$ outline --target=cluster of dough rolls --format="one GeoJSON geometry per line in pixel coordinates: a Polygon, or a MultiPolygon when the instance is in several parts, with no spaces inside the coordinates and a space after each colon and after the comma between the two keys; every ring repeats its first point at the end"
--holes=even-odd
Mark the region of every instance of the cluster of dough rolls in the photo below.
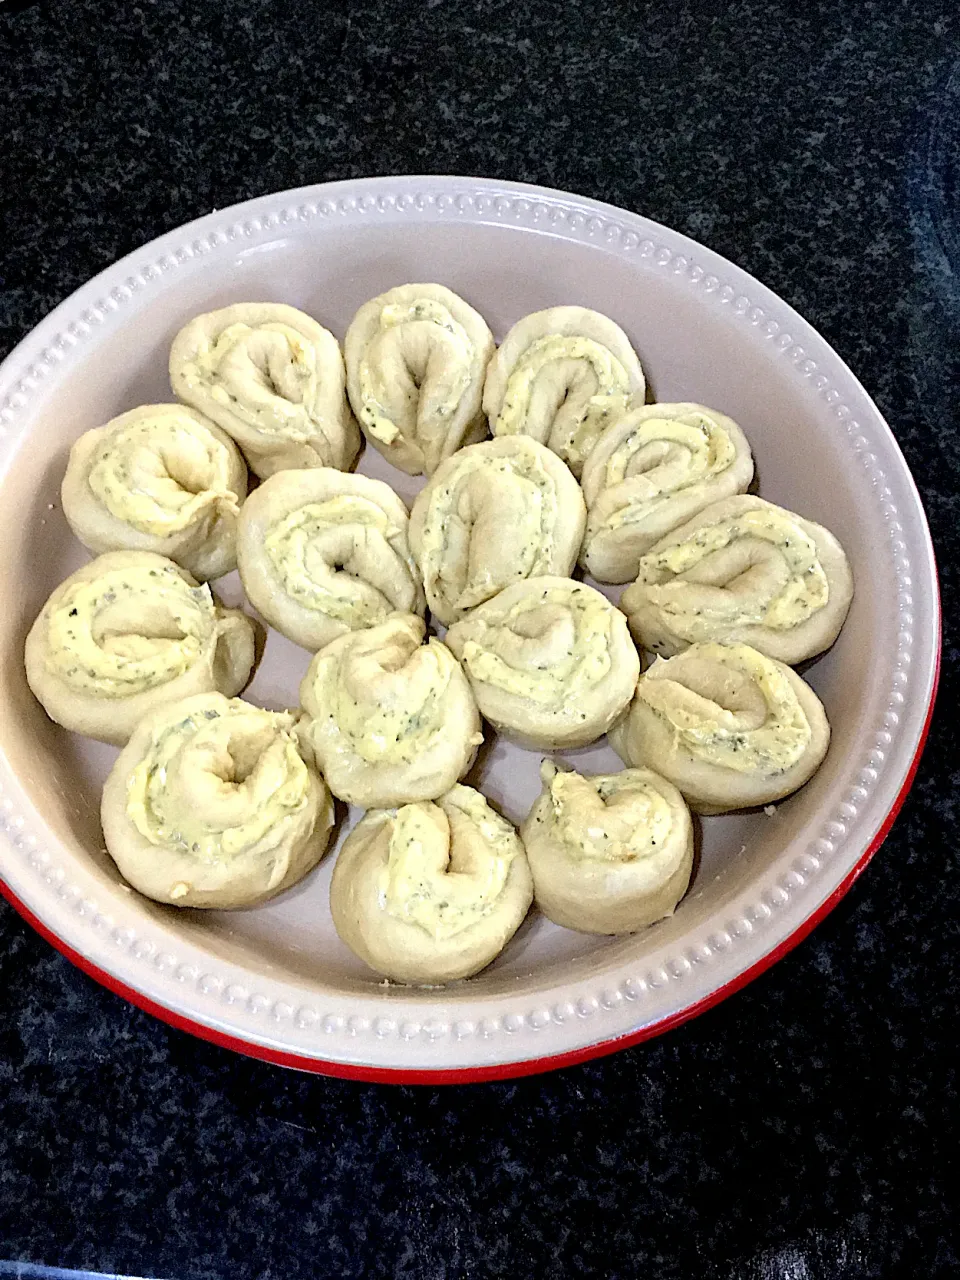
{"type": "Polygon", "coordinates": [[[330,883],[331,916],[340,938],[375,971],[401,983],[440,984],[473,975],[497,958],[535,902],[558,925],[595,934],[635,932],[673,913],[693,874],[693,810],[706,815],[771,803],[805,784],[825,756],[830,731],[820,699],[791,666],[820,654],[836,639],[853,595],[850,569],[840,543],[823,527],[748,493],[755,471],[749,442],[732,418],[696,402],[645,403],[646,377],[628,336],[612,319],[581,306],[555,306],[520,318],[497,347],[484,317],[441,284],[404,284],[365,302],[347,328],[343,347],[316,319],[286,304],[236,304],[192,318],[173,340],[168,371],[177,402],[136,407],[83,434],[72,448],[62,488],[65,517],[95,558],[54,589],[26,638],[27,682],[53,721],[123,748],[103,789],[105,844],[126,879],[147,896],[175,906],[238,908],[263,902],[306,876],[329,848],[336,799],[367,811],[345,838],[330,883]],[[268,712],[239,697],[255,671],[258,622],[221,604],[207,583],[234,569],[261,619],[308,652],[297,709],[268,712]],[[484,727],[541,754],[542,790],[517,830],[467,779],[484,741],[484,727]],[[410,510],[386,482],[353,473],[362,434],[393,467],[426,479],[410,510]],[[593,744],[605,734],[627,766],[621,772],[586,776],[552,754],[593,744]],[[628,584],[618,602],[574,575],[577,564],[595,583],[628,584]]]}

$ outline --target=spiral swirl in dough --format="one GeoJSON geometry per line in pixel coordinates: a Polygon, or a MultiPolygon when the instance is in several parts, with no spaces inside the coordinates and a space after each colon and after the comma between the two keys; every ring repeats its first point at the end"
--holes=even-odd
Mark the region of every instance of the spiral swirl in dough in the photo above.
{"type": "Polygon", "coordinates": [[[672,914],[689,883],[693,865],[694,848],[692,819],[682,796],[672,784],[650,769],[627,769],[619,773],[587,777],[572,771],[562,771],[549,759],[541,767],[543,789],[520,829],[534,881],[536,904],[554,923],[586,933],[612,934],[636,931],[672,914]]]}
{"type": "Polygon", "coordinates": [[[558,454],[579,478],[583,465],[605,427],[632,402],[642,404],[646,382],[638,358],[624,332],[609,318],[583,307],[559,306],[528,315],[512,327],[488,366],[482,402],[495,437],[523,434],[535,438],[558,454]]]}
{"type": "Polygon", "coordinates": [[[300,687],[301,704],[308,717],[301,730],[333,794],[341,799],[367,808],[386,807],[435,798],[450,788],[470,767],[482,738],[479,714],[467,680],[447,646],[433,638],[422,644],[426,629],[422,617],[398,612],[376,627],[345,634],[315,655],[300,687]]]}
{"type": "Polygon", "coordinates": [[[152,552],[111,551],[84,565],[53,591],[28,634],[24,652],[28,685],[51,719],[74,732],[119,745],[126,742],[138,722],[150,711],[189,695],[217,690],[232,697],[248,683],[255,656],[253,623],[242,612],[223,608],[206,585],[199,585],[182,567],[152,552]]]}
{"type": "Polygon", "coordinates": [[[483,796],[469,787],[456,785],[432,802],[407,804],[397,809],[369,812],[350,833],[338,856],[331,883],[330,904],[335,927],[342,940],[374,970],[401,983],[436,985],[471,976],[493,962],[525,918],[533,897],[531,876],[523,846],[512,826],[489,806],[483,796]]]}
{"type": "Polygon", "coordinates": [[[94,553],[125,549],[151,551],[176,561],[201,582],[218,577],[236,568],[236,529],[239,507],[247,492],[247,467],[232,439],[209,419],[182,404],[143,405],[83,434],[73,446],[61,490],[64,513],[76,537],[94,553]]]}
{"type": "Polygon", "coordinates": [[[462,663],[484,717],[508,738],[533,749],[556,749],[582,746],[599,739],[632,699],[641,667],[623,615],[597,590],[567,578],[541,577],[514,584],[449,629],[445,640],[462,663]]]}
{"type": "Polygon", "coordinates": [[[495,348],[492,335],[482,316],[449,289],[437,284],[408,284],[391,289],[362,305],[348,328],[344,343],[349,398],[366,438],[388,461],[408,474],[432,474],[443,461],[464,445],[480,440],[487,434],[481,403],[484,373],[495,348]]]}
{"type": "Polygon", "coordinates": [[[284,469],[318,467],[349,468],[359,449],[360,435],[347,403],[343,357],[337,339],[314,319],[291,306],[271,303],[242,303],[200,315],[179,331],[171,347],[169,369],[172,387],[177,397],[207,415],[238,443],[252,470],[262,479],[284,469]]]}
{"type": "Polygon", "coordinates": [[[713,640],[745,643],[780,661],[796,664],[825,650],[834,642],[846,617],[853,593],[852,573],[842,547],[827,529],[757,497],[740,495],[712,504],[661,541],[640,559],[637,581],[623,592],[620,602],[639,644],[666,657],[692,643],[713,640]]]}
{"type": "Polygon", "coordinates": [[[602,433],[583,468],[581,483],[589,514],[579,563],[598,581],[621,583],[636,578],[640,557],[667,534],[713,502],[746,491],[755,470],[749,445],[742,431],[729,417],[695,403],[664,403],[632,408],[613,421],[602,433]]]}
{"type": "Polygon", "coordinates": [[[822,762],[829,744],[830,731],[824,708],[811,688],[789,667],[744,644],[697,643],[671,659],[658,658],[641,678],[629,712],[610,732],[610,741],[621,758],[630,766],[654,768],[677,786],[694,810],[706,814],[766,804],[790,794],[806,783],[822,762]]]}
{"type": "Polygon", "coordinates": [[[511,437],[468,446],[442,465],[417,497],[411,511],[410,544],[422,574],[430,613],[447,626],[512,583],[539,575],[568,575],[575,565],[587,516],[581,490],[567,468],[548,448],[526,437],[511,437]]]}
{"type": "Polygon", "coordinates": [[[345,633],[377,625],[395,611],[424,614],[425,605],[419,570],[410,553],[407,539],[408,513],[403,503],[385,483],[368,477],[325,468],[278,473],[263,483],[245,504],[239,524],[237,548],[241,580],[252,604],[280,633],[313,652],[345,633]]]}
{"type": "Polygon", "coordinates": [[[129,883],[150,898],[179,906],[227,908],[248,906],[267,900],[300,880],[319,862],[327,847],[334,817],[332,800],[321,778],[299,753],[292,714],[271,712],[216,693],[204,693],[159,708],[140,722],[115,764],[104,787],[101,815],[107,849],[129,883]]]}

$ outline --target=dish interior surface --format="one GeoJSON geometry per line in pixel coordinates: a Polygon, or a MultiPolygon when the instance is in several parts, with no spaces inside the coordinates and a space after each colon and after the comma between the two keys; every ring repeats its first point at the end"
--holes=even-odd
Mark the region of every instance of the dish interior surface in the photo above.
{"type": "MultiPolygon", "coordinates": [[[[936,607],[923,520],[909,476],[874,407],[842,363],[786,306],[729,264],[652,224],[621,214],[638,247],[573,224],[570,209],[616,224],[616,212],[567,198],[554,221],[442,209],[292,220],[229,238],[142,282],[60,355],[9,418],[0,507],[0,735],[12,846],[2,871],[15,893],[66,942],[148,997],[229,1035],[324,1059],[402,1067],[465,1066],[566,1051],[629,1032],[706,998],[783,942],[847,877],[881,825],[909,768],[932,689],[936,607]],[[194,314],[235,302],[268,299],[302,308],[341,338],[359,305],[394,284],[437,280],[478,308],[498,338],[524,313],[564,303],[586,304],[614,318],[632,338],[656,400],[698,400],[735,418],[753,446],[761,496],[829,526],[845,546],[857,580],[854,603],[837,645],[803,673],[825,704],[834,735],[826,762],[808,786],[774,811],[703,819],[699,859],[691,889],[672,918],[636,936],[602,939],[569,932],[533,913],[496,963],[468,983],[426,993],[386,986],[335,937],[327,902],[333,855],[302,883],[265,907],[235,912],[180,911],[148,902],[127,889],[103,849],[98,817],[100,787],[117,752],[52,726],[26,687],[21,656],[27,629],[52,588],[88,558],[63,519],[58,493],[71,443],[83,432],[138,404],[172,400],[165,364],[173,335],[194,314]],[[692,276],[697,264],[718,278],[712,290],[692,276]],[[801,346],[818,357],[819,370],[804,370],[801,346]]],[[[539,791],[539,756],[499,741],[486,745],[470,778],[517,824],[539,791]]],[[[293,705],[310,655],[271,630],[262,664],[245,697],[270,709],[293,705]]],[[[161,255],[233,220],[214,215],[123,262],[82,291],[101,298],[161,255]]],[[[84,312],[76,295],[23,345],[35,360],[84,312]]],[[[385,480],[409,503],[423,481],[400,474],[368,446],[357,469],[385,480]]],[[[615,771],[621,762],[604,742],[564,756],[587,772],[615,771]]],[[[230,603],[243,599],[235,574],[215,586],[230,603]]],[[[278,197],[250,204],[253,211],[282,210],[278,197]]]]}

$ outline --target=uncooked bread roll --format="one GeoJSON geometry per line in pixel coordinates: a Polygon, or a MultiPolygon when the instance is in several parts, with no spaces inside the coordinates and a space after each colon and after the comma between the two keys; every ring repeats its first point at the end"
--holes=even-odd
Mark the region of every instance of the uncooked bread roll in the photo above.
{"type": "Polygon", "coordinates": [[[348,328],[344,345],[350,401],[367,439],[388,461],[409,474],[432,474],[442,461],[463,446],[483,438],[487,432],[481,406],[484,373],[495,348],[492,335],[481,315],[449,289],[437,284],[408,284],[391,289],[362,305],[348,328]]]}
{"type": "Polygon", "coordinates": [[[404,984],[436,985],[471,976],[493,961],[523,922],[532,901],[532,881],[523,846],[512,826],[489,806],[482,795],[467,786],[456,785],[432,803],[410,803],[398,809],[368,813],[352,831],[338,855],[331,882],[330,905],[335,926],[341,939],[374,970],[404,984]]]}
{"type": "Polygon", "coordinates": [[[104,788],[101,811],[106,847],[127,881],[150,898],[182,907],[233,908],[264,902],[299,881],[318,863],[327,847],[334,816],[332,800],[320,776],[303,759],[297,745],[294,714],[265,711],[241,700],[207,692],[159,708],[141,721],[113,767],[104,788]]]}
{"type": "Polygon", "coordinates": [[[611,744],[627,765],[654,768],[678,787],[694,810],[707,814],[766,804],[793,793],[811,777],[826,755],[831,731],[822,705],[813,690],[789,667],[744,644],[696,643],[669,660],[657,659],[641,678],[630,711],[609,733],[611,744]]]}
{"type": "Polygon", "coordinates": [[[152,551],[176,561],[201,582],[218,577],[236,568],[236,529],[239,507],[247,492],[247,467],[232,439],[206,417],[182,404],[143,405],[83,434],[73,446],[61,490],[64,514],[77,538],[94,553],[123,549],[152,551]]]}
{"type": "Polygon", "coordinates": [[[169,371],[174,394],[215,421],[239,444],[252,470],[262,479],[284,469],[326,466],[347,469],[359,450],[360,436],[346,399],[344,362],[336,337],[309,316],[290,306],[272,303],[243,303],[198,316],[177,333],[170,352],[169,371]]]}
{"type": "Polygon", "coordinates": [[[301,704],[309,718],[301,731],[333,793],[339,798],[367,808],[386,807],[438,797],[468,771],[482,738],[479,714],[467,680],[447,646],[431,637],[424,646],[425,624],[419,616],[397,613],[376,627],[343,635],[314,656],[300,688],[301,704]]]}
{"type": "Polygon", "coordinates": [[[511,328],[489,365],[484,386],[483,407],[495,436],[525,434],[550,447],[579,476],[585,461],[606,425],[633,401],[642,405],[645,381],[639,360],[624,332],[612,320],[595,311],[575,306],[560,306],[527,315],[511,328]]]}
{"type": "Polygon", "coordinates": [[[542,762],[543,789],[520,829],[533,877],[537,905],[554,923],[586,933],[607,934],[634,932],[672,914],[689,883],[693,865],[694,846],[691,816],[682,796],[672,784],[650,769],[627,769],[619,773],[587,777],[571,771],[560,771],[552,761],[542,762]]]}
{"type": "Polygon", "coordinates": [[[780,661],[796,664],[827,649],[834,642],[845,619],[854,592],[851,571],[842,547],[828,530],[757,497],[742,495],[714,503],[662,540],[640,559],[637,581],[623,592],[621,602],[637,642],[664,657],[679,652],[689,643],[713,640],[745,643],[780,661]]]}
{"type": "Polygon", "coordinates": [[[346,632],[378,625],[393,611],[424,613],[425,605],[419,572],[407,542],[408,512],[402,501],[380,480],[326,468],[281,472],[261,484],[244,506],[239,524],[237,549],[241,579],[251,603],[280,633],[314,652],[346,632]]]}
{"type": "Polygon", "coordinates": [[[463,664],[483,716],[503,734],[524,746],[547,750],[582,746],[599,739],[632,699],[641,666],[624,617],[599,591],[566,578],[541,577],[514,584],[449,629],[445,640],[463,664]]]}
{"type": "Polygon", "coordinates": [[[26,675],[31,689],[52,720],[73,731],[121,746],[148,712],[189,695],[216,690],[233,697],[247,684],[254,662],[254,629],[251,620],[239,611],[223,608],[206,584],[202,586],[174,562],[150,552],[118,551],[105,554],[83,566],[53,591],[30,631],[25,646],[26,675]]]}
{"type": "Polygon", "coordinates": [[[587,516],[581,492],[569,471],[548,448],[526,437],[511,437],[467,447],[443,464],[416,498],[411,512],[410,545],[422,572],[428,605],[434,617],[447,626],[512,583],[538,575],[568,575],[575,565],[587,516]]]}
{"type": "Polygon", "coordinates": [[[598,581],[621,583],[636,578],[640,557],[658,541],[712,502],[746,491],[755,471],[749,444],[737,424],[723,414],[694,403],[652,404],[628,410],[603,431],[583,468],[582,486],[589,513],[580,563],[598,581]]]}

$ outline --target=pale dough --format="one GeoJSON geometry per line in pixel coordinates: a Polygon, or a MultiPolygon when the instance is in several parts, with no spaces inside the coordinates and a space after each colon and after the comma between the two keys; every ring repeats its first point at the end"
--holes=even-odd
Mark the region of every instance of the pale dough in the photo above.
{"type": "Polygon", "coordinates": [[[408,547],[408,512],[402,501],[385,483],[368,477],[326,468],[280,472],[262,483],[244,505],[239,522],[237,550],[241,580],[251,603],[279,632],[313,652],[347,632],[378,625],[393,611],[424,613],[425,605],[420,573],[408,547]]]}
{"type": "Polygon", "coordinates": [[[299,751],[293,714],[270,712],[216,693],[205,693],[161,707],[142,720],[113,767],[104,788],[101,815],[107,849],[130,884],[156,901],[183,907],[232,908],[260,904],[301,880],[319,861],[327,848],[334,817],[332,800],[320,776],[299,751]]]}
{"type": "Polygon", "coordinates": [[[490,807],[482,795],[467,786],[456,785],[434,801],[369,812],[351,832],[338,855],[331,884],[330,904],[335,926],[341,939],[375,971],[403,984],[436,985],[471,976],[492,962],[518,929],[532,904],[532,881],[523,846],[514,828],[490,807]]]}
{"type": "Polygon", "coordinates": [[[226,431],[240,446],[252,470],[262,479],[284,469],[327,466],[347,470],[359,451],[360,435],[347,403],[343,357],[337,339],[314,319],[291,306],[273,303],[241,303],[198,316],[177,333],[170,352],[169,369],[172,387],[177,397],[205,414],[226,431]]]}

